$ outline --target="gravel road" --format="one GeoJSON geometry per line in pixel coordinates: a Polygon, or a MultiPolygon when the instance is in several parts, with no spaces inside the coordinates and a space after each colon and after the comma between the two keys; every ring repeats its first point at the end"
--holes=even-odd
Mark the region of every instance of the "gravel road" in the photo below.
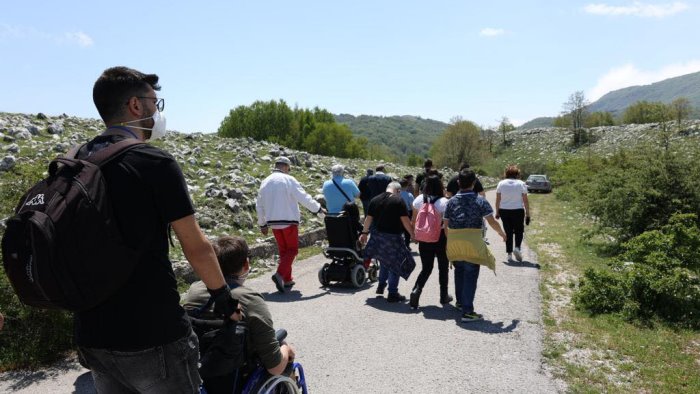
{"type": "MultiPolygon", "coordinates": [[[[322,255],[295,263],[294,269],[296,284],[293,290],[285,294],[277,294],[268,274],[250,280],[247,284],[265,295],[277,327],[287,328],[289,335],[288,339],[296,348],[297,360],[303,364],[310,393],[468,393],[472,392],[515,393],[551,393],[563,390],[563,386],[543,373],[542,346],[543,331],[541,317],[538,267],[535,255],[524,245],[524,263],[520,264],[507,263],[504,244],[490,228],[487,237],[497,261],[496,276],[486,268],[481,270],[475,302],[476,309],[486,318],[483,322],[463,323],[459,321],[460,314],[453,306],[440,306],[436,265],[421,298],[421,306],[418,311],[411,310],[407,304],[390,304],[382,297],[375,294],[376,283],[357,289],[335,285],[325,289],[320,287],[317,277],[318,270],[326,260],[322,255]]],[[[69,361],[40,372],[17,372],[0,375],[0,392],[39,393],[93,393],[89,373],[74,362],[69,361]]],[[[420,262],[417,256],[418,265],[408,282],[401,280],[399,290],[407,296],[420,269],[420,262]]],[[[450,293],[454,295],[452,272],[450,278],[450,293]]],[[[491,191],[487,194],[493,205],[495,192],[491,191]]]]}

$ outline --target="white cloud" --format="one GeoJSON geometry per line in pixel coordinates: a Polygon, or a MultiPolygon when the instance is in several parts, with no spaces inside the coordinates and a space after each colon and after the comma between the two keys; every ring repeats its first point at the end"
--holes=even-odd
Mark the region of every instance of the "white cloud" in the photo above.
{"type": "Polygon", "coordinates": [[[634,64],[628,64],[618,67],[613,68],[600,78],[598,80],[596,86],[589,90],[586,95],[591,101],[595,101],[607,93],[611,91],[631,86],[646,85],[666,79],[675,77],[700,71],[700,60],[693,60],[683,63],[673,64],[665,66],[658,70],[652,70],[648,71],[638,69],[634,64]]]}
{"type": "Polygon", "coordinates": [[[76,32],[72,32],[66,33],[65,32],[64,37],[67,42],[77,43],[80,47],[89,47],[94,44],[94,40],[89,36],[81,31],[76,32]]]}
{"type": "Polygon", "coordinates": [[[590,14],[610,16],[629,16],[648,17],[661,18],[673,15],[687,10],[689,7],[685,2],[678,2],[658,4],[649,4],[635,1],[632,4],[624,6],[614,6],[603,3],[595,4],[589,4],[584,7],[584,11],[590,14]]]}
{"type": "Polygon", "coordinates": [[[505,34],[505,29],[487,27],[489,28],[483,28],[479,33],[480,36],[490,37],[494,37],[499,36],[505,34]]]}
{"type": "Polygon", "coordinates": [[[77,45],[84,48],[90,47],[94,45],[94,40],[87,34],[81,31],[67,32],[60,34],[56,34],[44,32],[32,27],[16,26],[4,24],[0,24],[0,40],[32,40],[49,41],[58,44],[66,44],[77,45]]]}

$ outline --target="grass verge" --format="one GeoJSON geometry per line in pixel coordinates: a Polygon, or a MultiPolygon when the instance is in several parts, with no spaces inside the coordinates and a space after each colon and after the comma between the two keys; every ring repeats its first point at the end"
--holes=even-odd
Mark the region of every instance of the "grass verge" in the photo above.
{"type": "Polygon", "coordinates": [[[557,199],[553,194],[529,196],[534,220],[528,231],[528,244],[537,252],[542,274],[541,290],[544,302],[543,309],[546,334],[544,355],[555,376],[567,382],[571,392],[582,393],[611,392],[700,393],[700,332],[678,329],[658,324],[652,327],[642,327],[631,324],[616,315],[592,316],[574,309],[570,298],[585,267],[605,265],[606,259],[598,254],[596,245],[584,240],[583,234],[590,226],[590,221],[567,203],[557,199]]]}

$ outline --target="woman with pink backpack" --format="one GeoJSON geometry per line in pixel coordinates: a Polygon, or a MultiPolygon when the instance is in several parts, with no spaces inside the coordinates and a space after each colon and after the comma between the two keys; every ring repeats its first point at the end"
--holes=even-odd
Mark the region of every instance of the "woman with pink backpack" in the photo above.
{"type": "Polygon", "coordinates": [[[409,299],[410,306],[414,309],[418,308],[419,300],[423,288],[433,270],[435,257],[437,257],[439,274],[440,296],[440,304],[450,303],[453,299],[448,293],[449,269],[449,262],[446,252],[446,237],[442,227],[443,217],[448,201],[444,196],[444,189],[441,179],[436,175],[431,175],[426,179],[423,193],[414,199],[412,224],[414,229],[414,238],[418,241],[422,267],[409,299]]]}

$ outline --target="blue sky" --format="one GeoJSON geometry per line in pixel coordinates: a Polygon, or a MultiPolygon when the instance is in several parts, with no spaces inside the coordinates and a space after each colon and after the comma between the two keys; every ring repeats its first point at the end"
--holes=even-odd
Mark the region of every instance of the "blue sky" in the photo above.
{"type": "Polygon", "coordinates": [[[93,82],[106,67],[124,65],[160,76],[169,130],[214,132],[230,109],[259,100],[283,99],[291,105],[323,107],[335,113],[383,115],[413,115],[445,121],[458,116],[488,127],[505,115],[517,124],[538,116],[556,115],[570,93],[582,89],[591,100],[611,90],[651,82],[700,70],[699,1],[494,1],[487,4],[470,1],[357,0],[353,1],[128,1],[4,1],[0,8],[0,111],[73,115],[98,118],[91,96],[93,82]]]}

